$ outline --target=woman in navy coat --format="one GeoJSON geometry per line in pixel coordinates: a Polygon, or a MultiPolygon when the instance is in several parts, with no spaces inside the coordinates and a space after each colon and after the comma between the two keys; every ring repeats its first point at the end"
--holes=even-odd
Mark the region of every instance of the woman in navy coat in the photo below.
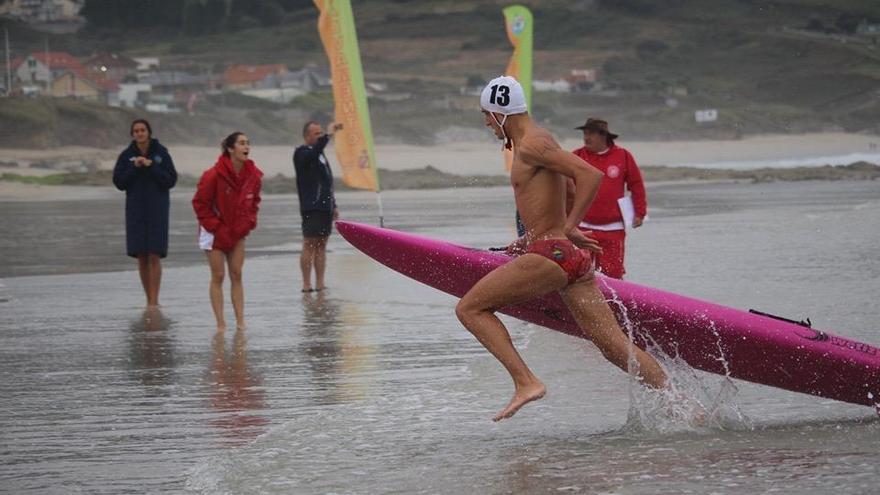
{"type": "Polygon", "coordinates": [[[169,211],[170,204],[169,191],[176,184],[177,174],[172,160],[166,148],[153,138],[150,124],[145,119],[137,119],[131,123],[130,132],[133,141],[119,156],[114,169],[113,182],[118,189],[126,191],[126,234],[128,255],[137,258],[141,281],[146,295],[148,308],[158,306],[161,271],[160,259],[166,257],[168,249],[169,211]]]}

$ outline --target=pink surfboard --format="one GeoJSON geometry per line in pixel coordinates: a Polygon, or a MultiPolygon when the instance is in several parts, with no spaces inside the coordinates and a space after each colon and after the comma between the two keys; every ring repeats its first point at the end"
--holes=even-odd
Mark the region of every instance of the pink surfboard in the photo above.
{"type": "MultiPolygon", "coordinates": [[[[641,336],[636,343],[644,348],[646,334],[669,355],[679,356],[694,368],[766,385],[862,405],[877,406],[880,401],[880,351],[877,347],[814,329],[805,324],[735,309],[599,275],[597,283],[620,320],[622,310],[641,336]]],[[[407,233],[351,222],[337,221],[337,228],[343,237],[356,248],[388,267],[422,283],[460,298],[485,274],[510,260],[506,255],[457,245],[407,233]]],[[[559,295],[554,292],[536,300],[499,309],[504,314],[574,336],[585,338],[559,295]]]]}

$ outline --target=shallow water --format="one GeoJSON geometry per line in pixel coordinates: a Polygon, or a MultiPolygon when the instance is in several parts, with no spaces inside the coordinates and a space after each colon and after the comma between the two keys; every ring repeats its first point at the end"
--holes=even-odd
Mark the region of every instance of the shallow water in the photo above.
{"type": "MultiPolygon", "coordinates": [[[[331,238],[327,293],[300,295],[296,252],[300,241],[293,197],[268,197],[245,269],[248,331],[215,335],[207,295],[207,269],[193,245],[195,231],[185,198],[175,198],[171,257],[165,265],[161,314],[144,313],[137,277],[123,251],[120,202],[3,204],[0,212],[2,271],[0,322],[0,487],[12,493],[127,493],[192,491],[211,493],[805,493],[875,493],[880,463],[880,423],[871,409],[736,381],[735,392],[723,378],[696,372],[691,375],[708,390],[724,392],[723,405],[744,415],[712,428],[663,424],[638,427],[626,418],[648,406],[632,401],[629,377],[609,365],[589,343],[505,318],[524,357],[549,386],[549,396],[498,425],[488,419],[506,402],[512,389],[505,372],[454,319],[454,299],[387,270],[349,247],[338,235],[331,238]]],[[[810,317],[816,327],[873,343],[879,342],[875,297],[880,291],[880,263],[876,247],[880,230],[880,182],[812,182],[768,184],[690,184],[652,188],[651,221],[630,235],[627,251],[630,280],[731,306],[758,309],[797,318],[810,317]]],[[[512,232],[510,192],[502,188],[382,193],[389,226],[475,246],[502,245],[512,232]]],[[[374,194],[348,193],[338,199],[349,219],[375,221],[374,194]]],[[[675,371],[686,382],[688,370],[675,371]]]]}

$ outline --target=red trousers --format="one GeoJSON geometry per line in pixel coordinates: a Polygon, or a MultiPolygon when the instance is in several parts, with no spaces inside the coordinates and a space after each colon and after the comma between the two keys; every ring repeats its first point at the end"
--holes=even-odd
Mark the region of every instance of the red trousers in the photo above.
{"type": "Polygon", "coordinates": [[[591,230],[588,235],[598,241],[603,252],[600,254],[594,254],[597,264],[596,268],[605,275],[613,278],[622,279],[625,273],[624,264],[625,234],[625,230],[605,231],[591,230]]]}

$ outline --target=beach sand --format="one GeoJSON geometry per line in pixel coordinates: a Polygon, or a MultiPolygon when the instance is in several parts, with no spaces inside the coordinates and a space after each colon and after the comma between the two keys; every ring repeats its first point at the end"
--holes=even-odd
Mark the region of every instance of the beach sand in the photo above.
{"type": "MultiPolygon", "coordinates": [[[[840,133],[822,133],[818,134],[756,136],[738,140],[671,141],[635,141],[619,140],[618,144],[631,151],[640,165],[664,165],[675,166],[754,162],[794,161],[820,157],[843,157],[853,155],[880,155],[880,136],[840,133]]],[[[400,144],[376,144],[378,167],[390,170],[417,169],[432,166],[444,172],[462,175],[500,175],[505,173],[500,152],[500,144],[488,135],[485,141],[450,143],[426,147],[400,144]]],[[[33,175],[46,173],[28,169],[26,164],[39,160],[62,160],[66,161],[87,160],[100,162],[100,168],[111,169],[118,154],[126,144],[122,136],[119,149],[113,150],[79,147],[68,147],[46,150],[0,149],[0,161],[19,161],[19,169],[3,168],[0,172],[12,172],[33,175]]],[[[289,146],[265,146],[255,143],[252,150],[252,158],[267,176],[282,175],[293,177],[292,150],[301,143],[293,143],[289,146]]],[[[167,144],[179,172],[197,176],[214,163],[219,153],[219,148],[167,144]]],[[[560,144],[567,149],[574,149],[583,145],[574,130],[570,139],[564,139],[560,144]]],[[[332,145],[327,152],[334,170],[338,172],[332,145]]]]}

